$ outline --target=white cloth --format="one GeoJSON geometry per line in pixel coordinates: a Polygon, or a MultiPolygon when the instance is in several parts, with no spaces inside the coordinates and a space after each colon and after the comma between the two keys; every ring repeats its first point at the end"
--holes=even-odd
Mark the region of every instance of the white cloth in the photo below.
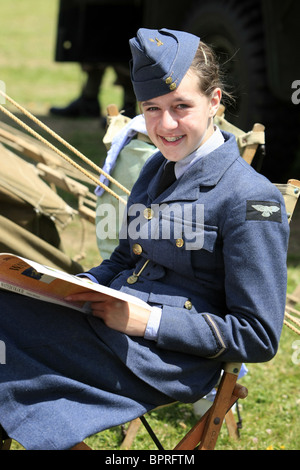
{"type": "Polygon", "coordinates": [[[216,149],[224,143],[224,138],[220,130],[217,126],[214,126],[215,131],[211,137],[202,145],[199,148],[189,155],[175,164],[175,174],[177,179],[181,177],[189,167],[195,163],[201,158],[207,155],[216,149]]]}
{"type": "MultiPolygon", "coordinates": [[[[144,117],[143,115],[139,115],[134,118],[113,138],[111,147],[108,152],[103,168],[106,173],[110,175],[116,164],[118,156],[123,148],[128,144],[137,133],[148,135],[147,134],[144,117]]],[[[97,186],[95,190],[95,194],[99,197],[103,194],[105,190],[101,186],[97,186]]],[[[100,182],[108,186],[109,186],[109,180],[104,176],[100,174],[100,182]]]]}

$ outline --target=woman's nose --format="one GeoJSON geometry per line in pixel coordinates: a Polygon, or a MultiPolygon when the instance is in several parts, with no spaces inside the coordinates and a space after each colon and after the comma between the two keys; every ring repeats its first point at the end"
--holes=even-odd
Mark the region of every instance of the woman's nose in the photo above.
{"type": "Polygon", "coordinates": [[[178,127],[178,123],[177,120],[173,114],[173,113],[167,110],[163,112],[161,118],[161,127],[166,130],[173,130],[177,128],[178,127]]]}

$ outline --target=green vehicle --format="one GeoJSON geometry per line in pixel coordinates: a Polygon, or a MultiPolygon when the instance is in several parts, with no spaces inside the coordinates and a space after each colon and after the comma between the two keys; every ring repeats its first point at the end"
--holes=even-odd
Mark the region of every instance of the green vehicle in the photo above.
{"type": "Polygon", "coordinates": [[[226,118],[232,123],[245,130],[249,130],[256,121],[266,125],[266,154],[261,168],[261,160],[256,162],[257,168],[274,182],[285,182],[285,178],[300,176],[291,173],[296,160],[299,144],[300,88],[300,2],[296,0],[140,0],[61,0],[56,59],[60,61],[92,62],[96,61],[109,64],[124,63],[127,67],[129,56],[128,39],[134,35],[139,27],[180,29],[194,33],[213,46],[229,79],[229,87],[236,99],[234,105],[227,105],[226,118]],[[73,47],[65,48],[66,42],[73,47]]]}

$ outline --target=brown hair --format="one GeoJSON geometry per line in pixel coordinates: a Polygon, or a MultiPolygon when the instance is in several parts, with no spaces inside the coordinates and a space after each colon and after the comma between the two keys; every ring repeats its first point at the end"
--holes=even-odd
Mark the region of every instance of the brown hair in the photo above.
{"type": "Polygon", "coordinates": [[[234,100],[233,96],[226,89],[226,88],[218,60],[216,55],[212,48],[206,44],[200,40],[199,46],[193,61],[190,67],[190,70],[194,71],[199,78],[200,89],[203,94],[210,97],[215,88],[219,88],[222,90],[223,98],[227,98],[229,102],[234,100]]]}

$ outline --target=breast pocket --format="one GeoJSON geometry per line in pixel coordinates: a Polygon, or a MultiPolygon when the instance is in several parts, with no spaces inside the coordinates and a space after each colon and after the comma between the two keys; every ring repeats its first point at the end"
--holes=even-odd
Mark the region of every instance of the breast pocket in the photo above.
{"type": "Polygon", "coordinates": [[[156,243],[156,249],[153,250],[153,259],[167,267],[189,278],[193,277],[192,258],[194,252],[201,250],[210,241],[205,238],[205,227],[203,223],[204,215],[203,206],[199,205],[198,207],[189,204],[185,206],[178,204],[174,204],[161,211],[158,224],[159,242],[156,243]]]}

